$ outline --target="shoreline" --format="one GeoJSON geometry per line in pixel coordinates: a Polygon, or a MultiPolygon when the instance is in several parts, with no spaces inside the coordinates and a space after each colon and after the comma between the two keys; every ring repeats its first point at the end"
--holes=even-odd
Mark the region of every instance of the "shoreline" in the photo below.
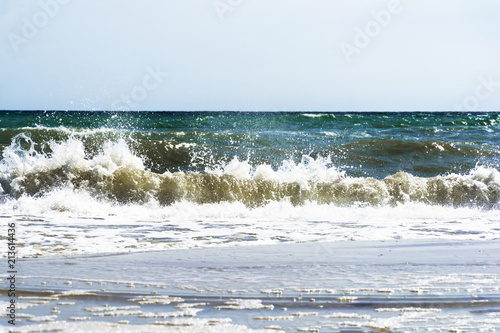
{"type": "Polygon", "coordinates": [[[159,250],[147,251],[112,252],[96,254],[54,255],[20,258],[19,261],[24,262],[47,260],[88,259],[95,258],[137,256],[160,257],[165,253],[170,253],[175,252],[181,257],[185,251],[187,256],[189,251],[194,253],[202,251],[206,253],[222,251],[222,254],[227,254],[224,249],[234,249],[239,252],[237,249],[258,248],[264,253],[280,251],[273,251],[273,249],[282,248],[286,250],[303,249],[309,249],[305,254],[310,254],[310,247],[316,248],[318,247],[328,250],[339,249],[340,247],[344,251],[350,251],[356,248],[361,249],[377,247],[386,248],[423,248],[427,247],[434,248],[440,248],[449,246],[470,247],[493,247],[498,243],[500,247],[500,239],[496,240],[451,240],[449,239],[441,240],[434,238],[408,239],[356,240],[315,241],[307,242],[284,242],[269,244],[260,244],[246,243],[242,244],[234,243],[230,245],[218,244],[216,246],[189,248],[171,248],[159,250]]]}
{"type": "Polygon", "coordinates": [[[500,241],[473,241],[399,240],[395,241],[373,241],[304,243],[183,249],[101,256],[25,259],[19,264],[20,300],[27,308],[20,312],[25,316],[16,332],[32,332],[43,329],[61,329],[65,332],[95,328],[129,331],[151,332],[168,325],[170,331],[197,332],[214,330],[223,332],[261,330],[296,331],[303,328],[312,333],[318,326],[321,332],[345,332],[348,326],[360,332],[387,330],[393,332],[410,329],[419,332],[432,327],[439,329],[451,327],[458,331],[480,327],[487,331],[500,326],[500,251],[500,241]],[[76,318],[85,318],[85,322],[75,323],[76,318]],[[51,314],[51,309],[57,308],[59,313],[51,314]],[[40,303],[30,307],[29,302],[40,303]]]}
{"type": "MultiPolygon", "coordinates": [[[[387,266],[479,266],[483,265],[500,268],[500,259],[498,255],[500,248],[500,241],[438,241],[434,239],[422,240],[341,241],[331,242],[287,243],[259,245],[225,246],[185,249],[170,249],[158,251],[105,254],[101,255],[25,258],[18,260],[19,277],[40,277],[82,280],[113,280],[131,282],[141,283],[140,279],[147,280],[143,283],[179,283],[189,280],[189,274],[197,274],[197,278],[202,281],[206,273],[221,268],[232,270],[243,270],[259,272],[259,268],[266,268],[269,276],[284,277],[274,270],[275,267],[301,267],[315,265],[330,267],[354,265],[387,266]],[[127,278],[123,279],[122,268],[127,268],[127,278]],[[168,278],[160,278],[166,271],[170,273],[168,278]],[[39,274],[46,271],[51,274],[39,274]],[[181,274],[181,269],[187,273],[181,274]]],[[[305,272],[303,279],[308,278],[305,272]]]]}

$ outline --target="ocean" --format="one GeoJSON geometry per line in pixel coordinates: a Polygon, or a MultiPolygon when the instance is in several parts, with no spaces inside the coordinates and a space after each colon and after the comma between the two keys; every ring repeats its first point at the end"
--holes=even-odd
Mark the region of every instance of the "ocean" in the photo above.
{"type": "MultiPolygon", "coordinates": [[[[470,271],[469,263],[475,260],[469,253],[454,272],[444,261],[432,262],[434,273],[413,267],[404,279],[374,287],[349,287],[348,276],[360,275],[355,267],[383,264],[380,258],[355,261],[339,270],[339,263],[332,264],[340,276],[341,288],[317,271],[317,251],[286,268],[269,268],[260,251],[277,246],[296,255],[303,245],[330,243],[350,253],[352,244],[427,242],[434,244],[473,244],[475,252],[480,244],[497,244],[500,234],[500,113],[362,112],[123,112],[0,111],[0,211],[3,226],[16,222],[16,254],[25,283],[23,291],[49,305],[57,301],[46,289],[75,296],[75,289],[88,289],[89,282],[136,284],[140,271],[128,277],[126,272],[104,273],[114,262],[102,263],[101,273],[83,278],[94,266],[83,263],[73,271],[67,261],[135,254],[148,257],[160,253],[182,256],[181,261],[201,250],[213,257],[245,250],[250,258],[265,261],[256,275],[269,293],[258,292],[259,287],[244,278],[247,271],[229,258],[224,262],[233,272],[212,281],[198,271],[188,273],[171,272],[171,280],[157,271],[149,283],[159,283],[157,292],[165,285],[171,295],[199,303],[200,293],[213,298],[205,304],[219,300],[218,310],[239,310],[261,311],[249,321],[238,314],[222,322],[197,321],[195,327],[187,322],[168,326],[172,329],[208,331],[208,326],[220,324],[214,331],[243,329],[296,330],[290,318],[313,332],[349,332],[347,326],[354,330],[423,331],[441,309],[435,298],[423,299],[404,308],[402,298],[421,296],[421,285],[406,288],[402,286],[416,280],[439,285],[433,278],[440,277],[470,286],[488,304],[483,320],[463,322],[469,331],[477,326],[492,332],[500,326],[498,285],[500,274],[497,260],[489,256],[482,269],[470,271]],[[269,319],[260,312],[293,307],[302,291],[318,294],[309,298],[324,300],[320,309],[327,309],[329,293],[341,305],[349,305],[349,312],[335,315],[325,313],[289,315],[283,310],[280,318],[269,319]],[[310,271],[326,280],[312,282],[311,275],[297,277],[296,287],[282,282],[299,265],[313,265],[310,271]],[[352,308],[356,298],[363,296],[375,309],[387,309],[368,314],[366,307],[352,308]],[[400,296],[397,306],[381,306],[389,299],[371,298],[370,294],[400,296]],[[285,297],[271,304],[256,298],[255,294],[285,297]],[[389,321],[388,314],[409,315],[406,322],[389,321]],[[37,267],[38,259],[50,262],[61,269],[37,267]],[[228,294],[242,294],[249,299],[232,301],[228,294]],[[330,326],[319,321],[320,316],[337,320],[330,326]],[[384,324],[373,324],[374,314],[381,314],[384,324]],[[184,281],[196,276],[186,288],[184,281]],[[475,279],[469,274],[483,274],[475,279]],[[64,286],[61,279],[70,279],[64,286]]],[[[452,294],[453,304],[469,316],[474,297],[451,283],[424,295],[452,294]]],[[[188,315],[143,316],[122,305],[127,324],[145,325],[130,330],[151,331],[152,318],[197,317],[192,304],[188,315]]],[[[41,312],[27,315],[18,325],[29,325],[35,322],[67,323],[72,314],[56,316],[41,312]]],[[[102,291],[111,302],[131,291],[127,288],[111,287],[102,291]]],[[[449,327],[450,321],[460,330],[461,325],[445,316],[435,321],[437,329],[449,327]]],[[[365,278],[383,281],[381,271],[372,272],[365,278]]],[[[116,313],[94,317],[116,322],[116,313]]],[[[138,263],[123,260],[123,266],[133,271],[138,263]]],[[[283,264],[282,251],[276,250],[276,263],[283,264]]],[[[69,330],[95,328],[89,322],[69,330]]],[[[168,300],[141,304],[179,304],[168,300]]],[[[7,237],[2,237],[0,247],[7,248],[7,237]]],[[[91,320],[80,314],[74,322],[91,320]]],[[[197,305],[207,314],[209,305],[197,305]]],[[[308,299],[305,308],[318,304],[308,299]]],[[[394,259],[403,266],[402,255],[394,259]]],[[[417,261],[418,251],[409,256],[417,261]]],[[[434,250],[423,250],[432,256],[434,250]]]]}

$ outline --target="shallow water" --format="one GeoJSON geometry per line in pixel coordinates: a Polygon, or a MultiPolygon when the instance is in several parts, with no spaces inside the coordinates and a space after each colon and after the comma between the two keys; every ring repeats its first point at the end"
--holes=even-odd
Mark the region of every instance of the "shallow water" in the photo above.
{"type": "Polygon", "coordinates": [[[500,268],[498,258],[498,242],[391,242],[347,242],[272,245],[268,246],[180,250],[95,257],[80,257],[53,259],[26,259],[20,264],[23,272],[22,287],[25,291],[18,300],[25,309],[17,331],[30,332],[45,328],[60,328],[68,332],[80,328],[106,329],[111,322],[124,330],[149,332],[167,326],[169,330],[180,329],[187,332],[216,331],[228,332],[270,328],[290,332],[379,332],[429,332],[495,332],[500,325],[500,268]],[[120,271],[108,268],[120,266],[120,271]],[[43,271],[50,266],[50,273],[43,271]]]}

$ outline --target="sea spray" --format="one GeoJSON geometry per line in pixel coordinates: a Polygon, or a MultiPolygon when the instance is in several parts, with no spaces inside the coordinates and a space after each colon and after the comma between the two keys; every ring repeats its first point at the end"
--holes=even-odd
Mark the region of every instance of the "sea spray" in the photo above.
{"type": "Polygon", "coordinates": [[[4,193],[16,198],[24,195],[33,196],[50,195],[51,191],[63,188],[87,191],[95,197],[120,203],[158,201],[162,206],[185,200],[200,204],[238,201],[252,207],[264,205],[272,201],[289,201],[295,205],[313,202],[343,206],[356,205],[395,205],[400,203],[419,202],[431,205],[474,206],[489,208],[496,207],[500,199],[500,178],[497,170],[479,167],[467,175],[453,174],[426,178],[414,176],[405,172],[399,172],[382,179],[367,177],[350,177],[335,167],[329,158],[303,156],[300,162],[296,163],[292,160],[286,160],[275,170],[268,164],[252,166],[249,161],[240,161],[235,157],[228,163],[203,173],[193,172],[167,172],[160,174],[147,170],[141,158],[135,155],[124,140],[103,143],[102,151],[94,156],[87,156],[81,140],[74,138],[58,143],[51,141],[47,143],[51,153],[41,153],[34,150],[36,142],[20,133],[4,151],[4,157],[0,163],[1,176],[0,181],[4,193]]]}

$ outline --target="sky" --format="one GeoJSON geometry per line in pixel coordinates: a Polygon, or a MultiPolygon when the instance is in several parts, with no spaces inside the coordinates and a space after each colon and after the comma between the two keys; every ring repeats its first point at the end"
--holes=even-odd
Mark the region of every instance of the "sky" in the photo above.
{"type": "Polygon", "coordinates": [[[233,0],[1,0],[0,5],[0,110],[147,110],[340,111],[500,111],[500,22],[498,18],[500,4],[498,0],[233,0]]]}

